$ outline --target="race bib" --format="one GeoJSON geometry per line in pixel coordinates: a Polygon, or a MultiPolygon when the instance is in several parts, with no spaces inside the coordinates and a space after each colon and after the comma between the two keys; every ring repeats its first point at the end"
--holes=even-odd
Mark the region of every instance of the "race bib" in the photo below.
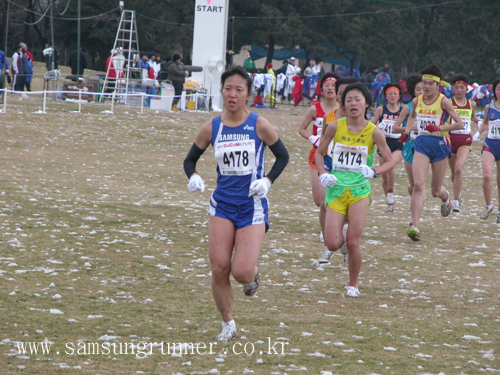
{"type": "Polygon", "coordinates": [[[500,120],[489,121],[488,133],[487,138],[494,139],[500,139],[500,120]]]}
{"type": "Polygon", "coordinates": [[[384,119],[381,123],[378,124],[378,127],[383,133],[386,138],[391,138],[398,139],[400,136],[400,134],[394,134],[393,131],[393,127],[396,121],[384,119]]]}
{"type": "Polygon", "coordinates": [[[333,149],[332,162],[332,169],[340,171],[361,171],[360,165],[367,165],[368,150],[368,146],[355,146],[345,145],[340,143],[336,143],[333,149]]]}
{"type": "MultiPolygon", "coordinates": [[[[464,128],[459,130],[455,130],[451,131],[451,133],[456,134],[470,134],[471,130],[471,118],[465,117],[461,117],[461,119],[464,125],[464,128]]],[[[454,123],[453,121],[452,123],[454,123]]]]}
{"type": "Polygon", "coordinates": [[[430,135],[439,137],[443,136],[440,131],[436,132],[432,132],[432,133],[426,130],[427,125],[437,125],[437,126],[441,125],[439,120],[439,116],[432,115],[418,114],[417,118],[418,134],[419,135],[430,135]]]}
{"type": "Polygon", "coordinates": [[[238,176],[251,174],[256,172],[255,159],[255,140],[247,140],[241,141],[218,142],[215,148],[215,156],[221,175],[238,175],[238,176]]]}

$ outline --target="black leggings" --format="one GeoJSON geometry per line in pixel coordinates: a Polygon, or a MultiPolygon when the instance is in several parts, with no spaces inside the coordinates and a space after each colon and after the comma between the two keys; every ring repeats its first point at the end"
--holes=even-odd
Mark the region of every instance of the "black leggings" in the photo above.
{"type": "Polygon", "coordinates": [[[178,103],[182,94],[184,84],[182,83],[184,82],[176,81],[172,81],[172,83],[174,87],[175,93],[175,97],[173,101],[173,103],[174,105],[178,103]]]}

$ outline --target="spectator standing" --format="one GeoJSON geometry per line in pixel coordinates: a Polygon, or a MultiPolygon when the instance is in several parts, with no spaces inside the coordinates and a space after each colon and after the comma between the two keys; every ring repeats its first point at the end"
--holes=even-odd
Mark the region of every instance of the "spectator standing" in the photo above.
{"type": "Polygon", "coordinates": [[[28,48],[27,44],[23,43],[20,43],[21,46],[30,61],[33,63],[33,55],[29,50],[28,52],[28,48]]]}
{"type": "Polygon", "coordinates": [[[161,58],[160,54],[156,54],[156,58],[153,64],[153,67],[154,79],[158,79],[159,74],[161,69],[161,58]]]}
{"type": "Polygon", "coordinates": [[[33,57],[32,53],[28,51],[28,46],[24,43],[21,42],[20,45],[22,49],[24,54],[26,55],[27,60],[25,63],[23,60],[24,66],[26,69],[25,81],[24,84],[26,88],[26,91],[31,91],[31,84],[33,73],[33,57]]]}
{"type": "Polygon", "coordinates": [[[309,77],[315,74],[315,60],[313,59],[312,58],[309,62],[309,66],[306,67],[304,71],[304,76],[309,77]]]}
{"type": "Polygon", "coordinates": [[[169,57],[168,56],[165,60],[160,63],[160,70],[158,78],[159,81],[162,82],[168,79],[168,62],[171,61],[171,58],[169,57]]]}
{"type": "Polygon", "coordinates": [[[59,59],[59,53],[56,47],[49,43],[47,47],[42,52],[45,57],[46,66],[48,71],[54,70],[58,69],[59,59]]]}
{"type": "Polygon", "coordinates": [[[107,93],[112,93],[114,90],[116,85],[117,73],[114,66],[114,60],[119,52],[115,49],[111,49],[111,55],[107,58],[106,63],[106,67],[107,77],[108,81],[106,90],[104,91],[107,93]]]}
{"type": "Polygon", "coordinates": [[[175,91],[175,95],[172,106],[172,110],[175,112],[179,112],[177,105],[179,101],[182,94],[184,83],[185,77],[185,73],[181,61],[181,56],[178,54],[174,54],[172,60],[168,63],[167,68],[169,78],[173,85],[175,91]]]}
{"type": "Polygon", "coordinates": [[[24,91],[26,81],[26,77],[29,72],[28,57],[24,52],[21,46],[22,45],[18,45],[14,54],[12,58],[12,66],[15,76],[13,86],[15,91],[24,91]]]}
{"type": "MultiPolygon", "coordinates": [[[[372,66],[372,67],[369,73],[366,75],[365,82],[370,84],[374,82],[376,77],[379,72],[379,68],[376,66],[372,66]]],[[[370,88],[371,90],[371,87],[370,88]]]]}
{"type": "Polygon", "coordinates": [[[5,55],[4,51],[0,50],[0,89],[4,89],[6,87],[5,82],[6,75],[10,74],[9,73],[9,64],[8,60],[5,55]]]}
{"type": "Polygon", "coordinates": [[[390,75],[388,73],[388,68],[384,66],[381,73],[377,74],[374,81],[380,84],[379,88],[377,92],[377,108],[381,103],[383,99],[383,92],[382,88],[388,83],[391,83],[390,75]]]}
{"type": "Polygon", "coordinates": [[[294,76],[300,74],[301,69],[299,68],[301,67],[296,66],[297,61],[294,57],[290,57],[290,61],[287,65],[287,69],[286,73],[287,79],[287,85],[288,99],[290,102],[292,92],[295,85],[295,81],[293,79],[294,76]]]}
{"type": "Polygon", "coordinates": [[[325,74],[324,63],[322,60],[320,60],[317,66],[319,79],[321,80],[321,79],[324,75],[325,74]]]}
{"type": "Polygon", "coordinates": [[[70,54],[68,59],[68,63],[67,65],[71,67],[71,74],[73,75],[77,75],[78,77],[82,77],[85,69],[86,69],[88,64],[88,60],[86,55],[82,50],[80,46],[80,50],[76,49],[72,52],[70,54]],[[78,69],[78,54],[80,54],[79,67],[79,71],[77,71],[78,69]]]}
{"type": "Polygon", "coordinates": [[[248,69],[255,69],[255,64],[251,57],[250,53],[248,51],[246,54],[246,58],[243,63],[243,68],[248,69]]]}
{"type": "Polygon", "coordinates": [[[394,79],[393,71],[392,70],[389,66],[389,62],[387,60],[384,64],[384,68],[387,68],[387,73],[389,74],[390,78],[390,82],[395,82],[394,79]]]}

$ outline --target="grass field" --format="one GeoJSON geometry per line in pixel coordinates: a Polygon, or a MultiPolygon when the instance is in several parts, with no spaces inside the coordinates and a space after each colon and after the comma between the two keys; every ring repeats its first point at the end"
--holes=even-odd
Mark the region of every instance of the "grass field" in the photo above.
{"type": "MultiPolygon", "coordinates": [[[[35,113],[42,107],[40,99],[9,96],[8,113],[1,115],[0,186],[0,314],[0,361],[2,374],[195,374],[216,373],[293,374],[468,374],[500,372],[500,226],[495,224],[496,210],[485,223],[478,220],[485,204],[481,187],[480,144],[475,143],[465,168],[463,212],[442,219],[438,200],[428,196],[420,227],[422,242],[412,243],[405,234],[410,217],[404,166],[398,165],[395,212],[388,215],[379,179],[372,182],[373,199],[361,244],[364,256],[358,300],[343,297],[348,278],[341,254],[333,255],[331,265],[320,267],[316,260],[322,245],[319,241],[318,210],[311,199],[308,161],[309,143],[296,134],[306,109],[257,110],[273,123],[288,149],[291,163],[270,190],[270,229],[266,237],[260,259],[261,287],[254,297],[245,297],[238,285],[233,284],[238,337],[234,342],[209,346],[220,331],[220,318],[212,299],[207,245],[208,199],[215,186],[215,162],[210,148],[197,167],[207,186],[205,193],[190,194],[181,164],[201,124],[215,115],[207,113],[161,113],[129,107],[118,107],[114,115],[103,113],[109,106],[85,105],[82,114],[74,112],[78,105],[58,102],[49,104],[46,114],[35,113]],[[19,353],[19,342],[52,342],[50,353],[19,353]]],[[[448,171],[445,186],[451,189],[448,171]]],[[[494,206],[499,206],[495,187],[494,206]]]]}

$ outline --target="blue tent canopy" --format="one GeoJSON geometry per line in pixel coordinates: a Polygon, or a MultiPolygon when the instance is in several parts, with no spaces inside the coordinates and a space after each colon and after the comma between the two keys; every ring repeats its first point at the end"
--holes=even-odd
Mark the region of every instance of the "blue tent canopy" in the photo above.
{"type": "MultiPolygon", "coordinates": [[[[350,67],[350,59],[353,54],[347,53],[342,48],[327,44],[322,44],[322,47],[331,52],[331,56],[325,56],[324,59],[328,63],[350,67]],[[342,56],[342,54],[346,55],[347,57],[342,56]]],[[[289,59],[292,57],[299,59],[306,59],[306,52],[304,49],[288,48],[282,48],[280,49],[274,49],[273,58],[275,60],[282,60],[289,59]]],[[[267,57],[268,48],[260,45],[254,42],[249,52],[252,59],[255,61],[264,57],[267,57]]],[[[361,63],[361,55],[355,55],[354,68],[358,70],[361,63]]],[[[310,53],[310,58],[315,59],[316,55],[314,53],[310,53]]]]}

